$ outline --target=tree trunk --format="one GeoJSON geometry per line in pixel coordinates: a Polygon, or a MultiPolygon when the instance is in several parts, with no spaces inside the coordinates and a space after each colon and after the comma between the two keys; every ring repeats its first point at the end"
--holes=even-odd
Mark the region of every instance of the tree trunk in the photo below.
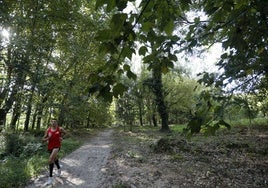
{"type": "Polygon", "coordinates": [[[13,112],[10,124],[10,127],[12,131],[15,131],[17,122],[20,116],[21,112],[21,105],[20,100],[16,102],[14,108],[13,107],[13,112]]]}
{"type": "Polygon", "coordinates": [[[63,97],[62,101],[61,102],[59,115],[58,120],[59,125],[61,125],[61,127],[64,123],[66,115],[66,109],[65,104],[68,97],[68,94],[65,94],[63,97]]]}
{"type": "Polygon", "coordinates": [[[142,110],[140,106],[139,108],[139,118],[140,126],[143,126],[143,121],[142,114],[142,110]]]}
{"type": "MultiPolygon", "coordinates": [[[[37,121],[36,130],[40,130],[41,126],[41,118],[42,120],[40,113],[37,115],[37,121]]],[[[42,112],[41,111],[41,113],[42,113],[42,112]]]]}
{"type": "Polygon", "coordinates": [[[86,128],[89,128],[90,126],[90,111],[87,116],[86,124],[86,128]]]}
{"type": "Polygon", "coordinates": [[[5,110],[6,109],[0,109],[0,132],[3,131],[1,130],[5,128],[6,120],[6,114],[7,114],[5,110]]]}
{"type": "Polygon", "coordinates": [[[28,100],[27,105],[26,118],[24,124],[24,131],[28,131],[29,130],[29,126],[30,118],[32,111],[32,105],[33,97],[35,88],[35,84],[34,82],[31,88],[31,93],[28,100]]]}
{"type": "Polygon", "coordinates": [[[153,93],[154,93],[156,98],[155,99],[157,107],[158,112],[161,118],[161,122],[162,128],[161,126],[161,131],[165,132],[169,132],[170,130],[168,123],[168,117],[167,108],[164,99],[163,91],[162,78],[161,66],[160,62],[155,62],[155,63],[152,70],[153,80],[152,79],[153,83],[152,85],[153,87],[153,93]]]}
{"type": "Polygon", "coordinates": [[[155,127],[159,126],[157,124],[157,121],[155,113],[153,113],[152,116],[153,126],[155,127]]]}
{"type": "Polygon", "coordinates": [[[37,111],[35,109],[34,115],[33,113],[32,124],[31,129],[34,130],[35,128],[36,119],[37,115],[37,111]]]}
{"type": "Polygon", "coordinates": [[[26,133],[29,129],[30,116],[31,114],[32,108],[32,104],[30,103],[28,103],[26,115],[26,118],[24,124],[24,130],[26,133]]]}

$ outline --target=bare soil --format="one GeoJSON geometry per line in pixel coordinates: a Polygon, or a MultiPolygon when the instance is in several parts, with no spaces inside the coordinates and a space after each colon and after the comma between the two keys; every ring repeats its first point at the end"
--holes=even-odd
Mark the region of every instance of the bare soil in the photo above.
{"type": "MultiPolygon", "coordinates": [[[[241,128],[235,128],[230,131],[224,130],[215,136],[205,137],[202,135],[193,136],[190,140],[180,135],[163,134],[156,130],[147,130],[127,132],[109,129],[105,130],[86,142],[83,146],[62,160],[63,170],[62,176],[55,178],[53,186],[58,187],[118,188],[137,188],[150,187],[154,188],[203,187],[213,188],[218,187],[240,187],[238,188],[268,187],[268,127],[258,127],[253,129],[241,128]]],[[[44,184],[47,179],[47,173],[39,177],[30,184],[27,188],[36,187],[45,187],[44,184]]]]}
{"type": "Polygon", "coordinates": [[[226,188],[227,187],[248,188],[259,187],[261,188],[268,187],[268,127],[258,127],[249,129],[244,127],[231,129],[231,131],[223,130],[216,136],[205,137],[204,135],[198,135],[193,137],[189,140],[182,136],[178,135],[172,135],[166,136],[156,131],[115,132],[114,137],[112,151],[107,164],[106,178],[104,184],[108,187],[128,187],[133,188],[150,187],[154,188],[203,187],[213,188],[218,187],[226,188]]]}

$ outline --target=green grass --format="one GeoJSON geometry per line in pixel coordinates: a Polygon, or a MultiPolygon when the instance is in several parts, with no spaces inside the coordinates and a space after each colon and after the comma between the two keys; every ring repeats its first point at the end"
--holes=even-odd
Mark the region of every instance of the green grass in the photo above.
{"type": "MultiPolygon", "coordinates": [[[[150,130],[155,131],[159,131],[161,129],[161,125],[159,125],[156,127],[147,125],[145,126],[140,126],[134,125],[133,124],[131,132],[132,131],[133,132],[141,132],[150,130]]],[[[183,130],[186,126],[186,124],[170,124],[169,126],[172,132],[175,133],[182,133],[183,130]]],[[[125,131],[126,132],[130,131],[130,126],[126,125],[125,127],[123,126],[118,127],[119,130],[123,130],[125,128],[124,132],[125,131]]]]}
{"type": "Polygon", "coordinates": [[[184,128],[186,128],[186,125],[184,124],[173,124],[171,126],[170,124],[170,129],[171,129],[173,133],[174,131],[174,134],[178,134],[182,133],[184,128]]]}
{"type": "Polygon", "coordinates": [[[25,159],[18,158],[12,157],[8,157],[6,160],[1,162],[0,167],[0,182],[1,182],[0,186],[1,188],[8,187],[19,187],[21,186],[26,182],[24,181],[30,178],[30,175],[27,171],[27,160],[25,159]]]}
{"type": "Polygon", "coordinates": [[[244,118],[243,119],[239,119],[230,121],[227,122],[229,123],[233,126],[267,126],[268,124],[268,119],[266,118],[256,118],[251,120],[247,118],[248,119],[244,118]]]}

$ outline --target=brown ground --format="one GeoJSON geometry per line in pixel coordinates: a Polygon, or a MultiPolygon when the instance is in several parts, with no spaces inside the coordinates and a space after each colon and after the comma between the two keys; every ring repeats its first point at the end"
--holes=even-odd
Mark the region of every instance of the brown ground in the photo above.
{"type": "Polygon", "coordinates": [[[224,130],[217,136],[205,137],[200,135],[188,140],[179,135],[175,136],[166,136],[161,139],[162,135],[157,132],[143,131],[114,133],[114,143],[110,157],[106,166],[107,168],[105,185],[114,185],[110,187],[125,187],[138,188],[149,187],[158,188],[162,187],[167,188],[176,187],[209,187],[213,188],[218,187],[236,187],[241,188],[246,187],[250,188],[257,187],[268,187],[268,128],[256,128],[258,129],[237,128],[230,131],[224,130]]]}

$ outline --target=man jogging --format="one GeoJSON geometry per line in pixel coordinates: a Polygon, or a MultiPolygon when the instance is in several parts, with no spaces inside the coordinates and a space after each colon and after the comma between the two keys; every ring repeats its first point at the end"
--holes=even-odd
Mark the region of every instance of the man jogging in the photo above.
{"type": "Polygon", "coordinates": [[[62,140],[64,135],[66,135],[66,131],[61,127],[58,126],[57,120],[53,119],[51,122],[51,126],[47,129],[44,135],[43,140],[44,142],[48,141],[48,152],[50,153],[49,160],[49,178],[47,184],[52,184],[53,181],[52,176],[53,178],[53,174],[54,162],[57,167],[58,171],[58,176],[62,175],[61,174],[61,171],[58,158],[58,153],[60,149],[62,140]]]}

